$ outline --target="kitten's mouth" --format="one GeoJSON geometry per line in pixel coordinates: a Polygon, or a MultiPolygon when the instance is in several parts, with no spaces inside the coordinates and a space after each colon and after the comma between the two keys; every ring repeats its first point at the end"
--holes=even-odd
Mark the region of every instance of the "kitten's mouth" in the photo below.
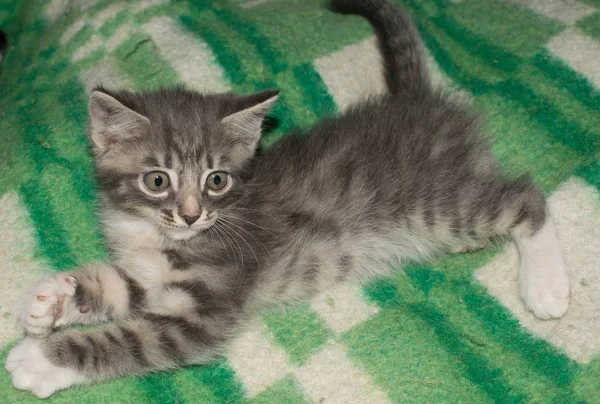
{"type": "Polygon", "coordinates": [[[201,230],[201,229],[182,228],[180,229],[167,229],[166,232],[169,237],[174,240],[187,240],[193,237],[198,234],[201,230]]]}
{"type": "Polygon", "coordinates": [[[214,225],[217,220],[216,215],[212,215],[214,216],[208,218],[209,220],[201,224],[197,224],[192,226],[186,227],[177,227],[169,226],[163,227],[165,232],[171,239],[176,240],[187,240],[208,229],[214,225]]]}

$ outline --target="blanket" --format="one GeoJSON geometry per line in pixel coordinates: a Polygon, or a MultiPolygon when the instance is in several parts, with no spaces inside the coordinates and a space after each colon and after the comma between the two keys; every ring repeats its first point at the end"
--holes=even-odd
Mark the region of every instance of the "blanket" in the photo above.
{"type": "MultiPolygon", "coordinates": [[[[522,307],[517,284],[518,257],[513,243],[495,244],[477,252],[452,255],[424,265],[412,265],[365,285],[344,284],[303,304],[261,313],[220,359],[210,365],[115,380],[109,383],[60,391],[47,401],[53,403],[424,403],[491,402],[594,403],[600,402],[600,141],[600,0],[397,0],[412,16],[423,38],[433,79],[479,112],[496,157],[507,174],[529,173],[548,198],[569,268],[572,286],[572,305],[562,320],[540,321],[522,307]]],[[[232,91],[244,93],[278,87],[282,94],[272,114],[278,124],[266,134],[261,147],[268,147],[294,128],[305,129],[323,116],[339,113],[353,103],[385,90],[373,29],[361,18],[330,13],[324,0],[159,0],[137,1],[93,0],[0,0],[0,26],[7,34],[10,46],[0,65],[0,362],[21,336],[13,308],[23,290],[42,277],[108,256],[95,218],[95,182],[85,134],[88,92],[96,86],[144,90],[181,83],[200,91],[232,91]]],[[[15,390],[3,365],[0,371],[0,403],[36,403],[32,394],[15,390]]]]}

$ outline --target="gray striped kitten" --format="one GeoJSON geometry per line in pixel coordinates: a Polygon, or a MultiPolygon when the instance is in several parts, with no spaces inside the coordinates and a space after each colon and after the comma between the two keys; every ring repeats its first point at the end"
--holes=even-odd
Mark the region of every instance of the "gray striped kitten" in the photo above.
{"type": "Polygon", "coordinates": [[[228,342],[257,310],[270,304],[304,299],[343,280],[360,280],[387,273],[390,259],[398,264],[429,259],[438,254],[474,247],[495,236],[513,236],[521,254],[520,289],[526,307],[541,319],[560,318],[567,310],[569,294],[568,278],[553,222],[547,213],[544,197],[527,178],[506,181],[499,173],[475,118],[430,87],[415,28],[402,11],[384,0],[334,1],[335,11],[362,15],[374,25],[384,59],[388,94],[361,103],[335,119],[325,120],[303,136],[289,135],[257,159],[253,159],[264,116],[277,98],[277,92],[263,92],[248,96],[225,94],[204,95],[177,88],[141,94],[96,90],[89,100],[89,135],[93,149],[100,192],[104,232],[115,260],[110,263],[98,263],[47,279],[33,289],[23,304],[23,325],[31,336],[11,350],[6,363],[15,386],[43,398],[70,386],[183,365],[206,363],[223,351],[228,342]],[[119,321],[85,333],[73,329],[52,333],[54,329],[76,323],[91,324],[107,320],[119,321]]]}

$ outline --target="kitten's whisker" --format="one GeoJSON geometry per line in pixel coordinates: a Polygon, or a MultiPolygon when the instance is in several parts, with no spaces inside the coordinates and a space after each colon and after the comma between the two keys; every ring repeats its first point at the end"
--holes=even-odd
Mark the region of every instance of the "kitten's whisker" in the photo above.
{"type": "Polygon", "coordinates": [[[215,234],[218,238],[223,247],[226,252],[228,257],[231,258],[231,254],[220,235],[218,232],[218,228],[212,226],[206,230],[209,235],[213,229],[215,232],[215,234]]]}
{"type": "Polygon", "coordinates": [[[242,221],[260,229],[263,230],[273,236],[277,236],[275,234],[263,227],[255,223],[238,216],[233,214],[229,215],[226,214],[228,213],[221,213],[221,215],[225,215],[225,217],[228,217],[232,219],[236,219],[242,221]]]}
{"type": "MultiPolygon", "coordinates": [[[[261,273],[260,267],[260,263],[257,256],[252,247],[245,239],[244,237],[232,228],[229,229],[234,232],[242,241],[246,243],[253,255],[255,259],[259,276],[259,280],[260,278],[260,271],[261,273]]],[[[234,226],[236,225],[223,219],[224,223],[224,225],[227,223],[234,226]]]]}
{"type": "MultiPolygon", "coordinates": [[[[240,245],[237,241],[235,237],[233,235],[229,235],[233,241],[237,245],[239,254],[240,254],[240,263],[236,263],[240,269],[240,273],[235,283],[236,283],[242,278],[243,274],[243,250],[242,250],[240,245]]],[[[220,223],[222,229],[224,234],[227,234],[227,230],[232,230],[225,225],[225,223],[220,223]]],[[[233,249],[233,244],[232,247],[233,249]]]]}
{"type": "Polygon", "coordinates": [[[235,249],[230,239],[227,235],[224,230],[219,224],[220,223],[215,223],[214,228],[215,226],[215,230],[219,232],[219,234],[223,235],[223,236],[231,248],[231,252],[233,255],[234,260],[236,265],[239,266],[239,264],[236,253],[235,249]]]}
{"type": "MultiPolygon", "coordinates": [[[[242,227],[235,224],[225,219],[222,219],[222,221],[236,227],[237,228],[243,231],[252,237],[262,248],[267,254],[271,254],[270,253],[264,244],[257,237],[247,230],[242,227]]],[[[225,215],[226,218],[238,219],[243,221],[244,220],[240,218],[235,216],[229,216],[225,215]]],[[[274,236],[276,236],[274,234],[270,233],[274,236]]],[[[247,222],[251,224],[253,223],[247,222]]]]}
{"type": "Polygon", "coordinates": [[[257,209],[238,207],[240,206],[229,206],[228,208],[227,206],[227,211],[232,210],[244,211],[255,212],[259,213],[259,214],[268,216],[278,221],[280,221],[281,220],[277,217],[267,212],[261,211],[257,209]]]}

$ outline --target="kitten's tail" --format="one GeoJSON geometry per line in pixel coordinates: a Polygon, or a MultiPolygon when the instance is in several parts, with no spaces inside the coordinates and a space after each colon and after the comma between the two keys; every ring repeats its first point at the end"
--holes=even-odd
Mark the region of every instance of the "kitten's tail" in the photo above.
{"type": "Polygon", "coordinates": [[[429,89],[429,81],[426,66],[423,59],[422,49],[417,30],[410,19],[402,9],[387,0],[331,0],[330,7],[335,12],[343,14],[355,14],[366,18],[373,26],[377,34],[379,47],[384,60],[385,70],[385,77],[389,92],[395,95],[404,92],[412,92],[416,93],[429,89]]]}

